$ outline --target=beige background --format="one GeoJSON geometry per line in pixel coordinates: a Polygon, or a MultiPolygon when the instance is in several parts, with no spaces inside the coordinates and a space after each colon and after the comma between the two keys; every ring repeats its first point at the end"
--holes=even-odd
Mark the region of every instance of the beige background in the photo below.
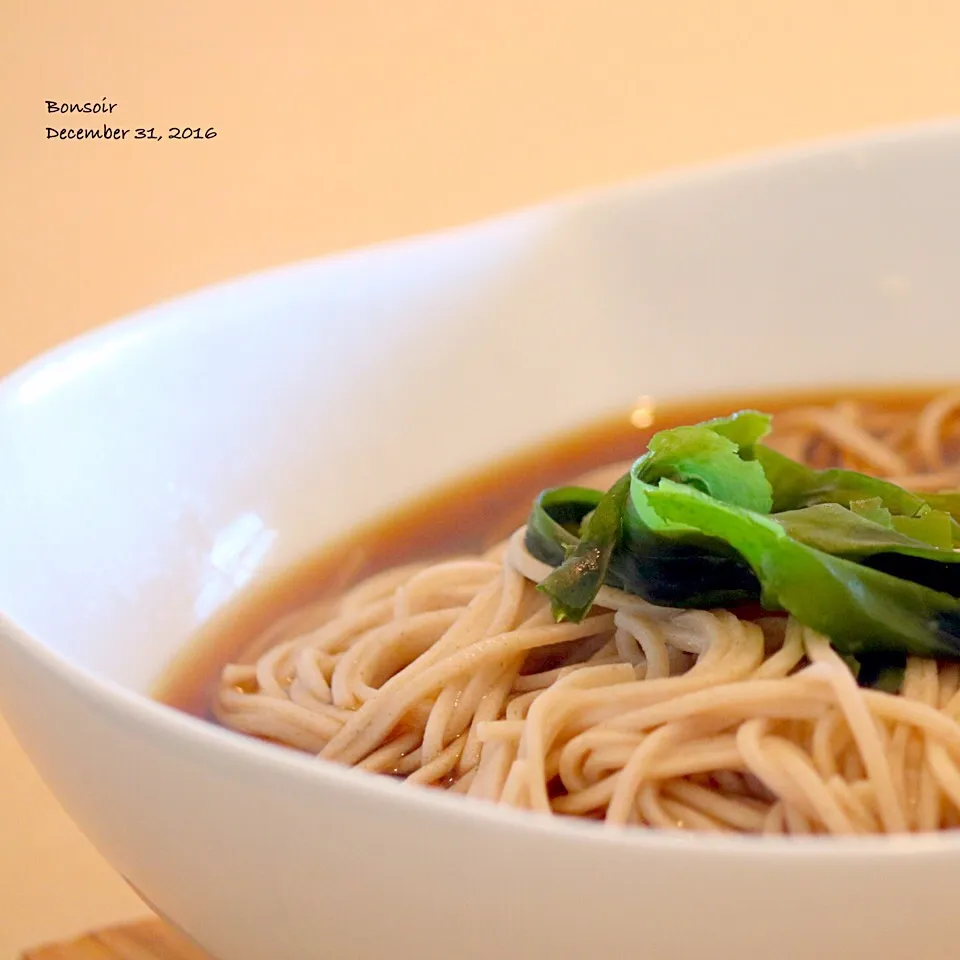
{"type": "MultiPolygon", "coordinates": [[[[149,303],[238,273],[376,240],[458,223],[569,190],[800,139],[960,112],[960,4],[951,0],[669,0],[191,0],[0,0],[0,374],[62,339],[149,303]],[[201,141],[46,141],[46,126],[93,126],[99,117],[47,115],[44,100],[87,101],[105,97],[119,104],[110,121],[121,127],[214,126],[219,136],[201,141]]],[[[26,763],[0,720],[0,960],[11,960],[23,947],[143,912],[138,902],[72,827],[26,763]]]]}

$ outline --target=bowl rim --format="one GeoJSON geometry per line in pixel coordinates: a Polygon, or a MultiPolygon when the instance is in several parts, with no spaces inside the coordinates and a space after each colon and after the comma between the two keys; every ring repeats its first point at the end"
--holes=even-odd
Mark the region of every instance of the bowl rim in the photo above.
{"type": "Polygon", "coordinates": [[[66,338],[0,375],[0,406],[6,403],[9,395],[50,364],[85,349],[97,348],[119,339],[151,332],[150,328],[169,321],[168,313],[231,293],[264,286],[320,268],[348,263],[370,255],[383,256],[396,249],[445,244],[453,240],[547,214],[565,213],[615,199],[663,193],[751,175],[766,170],[801,167],[812,161],[839,157],[851,152],[874,152],[928,142],[960,141],[960,113],[944,114],[909,123],[868,125],[855,131],[800,140],[757,150],[740,150],[711,161],[681,164],[631,178],[567,191],[555,197],[437,229],[390,237],[327,253],[254,269],[147,303],[123,315],[66,338]]]}
{"type": "MultiPolygon", "coordinates": [[[[404,805],[408,814],[441,817],[472,827],[501,831],[522,831],[569,844],[616,845],[627,855],[642,855],[643,851],[729,858],[854,859],[938,857],[960,853],[960,830],[908,835],[777,837],[609,827],[603,823],[508,808],[436,790],[415,790],[396,780],[317,759],[312,755],[266,743],[182,712],[123,685],[57,653],[0,611],[0,642],[15,643],[24,653],[87,699],[91,700],[146,735],[168,739],[172,748],[202,751],[240,765],[272,772],[276,778],[293,777],[309,789],[322,789],[327,785],[364,796],[371,801],[404,805]]],[[[311,257],[226,279],[158,302],[71,338],[42,353],[0,378],[0,408],[12,403],[19,389],[44,369],[78,353],[92,352],[154,334],[184,308],[255,287],[269,287],[325,265],[345,262],[374,253],[388,256],[393,249],[436,244],[540,215],[566,212],[621,198],[676,191],[767,171],[784,170],[859,150],[869,154],[927,142],[960,143],[960,117],[943,117],[907,125],[892,125],[732,156],[719,162],[675,168],[655,175],[583,190],[462,225],[357,247],[327,256],[311,257]]]]}

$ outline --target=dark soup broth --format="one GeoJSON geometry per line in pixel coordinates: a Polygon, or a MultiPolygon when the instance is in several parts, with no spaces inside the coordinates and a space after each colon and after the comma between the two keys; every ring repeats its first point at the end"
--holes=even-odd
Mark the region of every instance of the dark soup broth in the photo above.
{"type": "MultiPolygon", "coordinates": [[[[777,415],[806,407],[830,407],[847,402],[868,415],[891,416],[891,430],[896,430],[897,415],[915,415],[936,392],[931,388],[894,391],[854,390],[738,397],[659,405],[644,400],[632,410],[543,443],[434,491],[328,545],[321,545],[313,556],[275,577],[252,586],[201,629],[163,676],[154,693],[159,701],[201,718],[213,719],[210,706],[225,664],[244,661],[251,643],[271,625],[299,607],[326,598],[333,600],[353,585],[376,573],[405,563],[481,551],[504,539],[526,520],[533,498],[544,488],[560,484],[603,466],[633,460],[642,454],[653,432],[754,407],[777,415]]],[[[829,459],[829,453],[818,448],[808,451],[807,460],[829,459]]],[[[776,415],[772,443],[777,441],[776,415]]]]}

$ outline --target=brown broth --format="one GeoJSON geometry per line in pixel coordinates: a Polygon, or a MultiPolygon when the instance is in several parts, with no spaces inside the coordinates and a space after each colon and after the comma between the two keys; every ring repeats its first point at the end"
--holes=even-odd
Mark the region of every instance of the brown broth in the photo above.
{"type": "Polygon", "coordinates": [[[638,428],[629,411],[545,442],[427,494],[326,546],[298,565],[250,587],[197,633],[163,676],[155,691],[157,700],[196,716],[211,719],[210,706],[223,666],[239,658],[252,641],[278,619],[306,603],[338,595],[361,580],[397,564],[483,550],[502,539],[524,522],[532,500],[540,491],[607,464],[634,459],[642,453],[653,432],[678,425],[694,423],[749,407],[774,413],[803,404],[831,404],[845,397],[888,410],[917,410],[938,391],[935,387],[889,391],[840,390],[699,400],[655,407],[653,419],[638,428]]]}

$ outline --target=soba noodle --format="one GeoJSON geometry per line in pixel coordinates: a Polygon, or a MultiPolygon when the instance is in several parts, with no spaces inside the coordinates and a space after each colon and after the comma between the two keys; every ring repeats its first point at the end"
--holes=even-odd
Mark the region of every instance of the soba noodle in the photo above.
{"type": "MultiPolygon", "coordinates": [[[[899,695],[862,688],[826,639],[785,616],[743,620],[724,610],[679,610],[654,606],[634,596],[604,586],[590,615],[581,623],[554,622],[548,600],[534,588],[551,570],[526,552],[522,528],[488,553],[391,569],[356,586],[335,603],[302,608],[259,638],[246,661],[224,669],[214,712],[223,725],[333,761],[486,800],[541,812],[603,819],[607,824],[761,834],[865,834],[931,831],[960,825],[960,665],[910,658],[899,695]]],[[[778,416],[772,446],[817,466],[842,465],[884,476],[920,491],[960,486],[960,390],[936,396],[920,413],[874,411],[854,402],[790,410],[778,416]]]]}

